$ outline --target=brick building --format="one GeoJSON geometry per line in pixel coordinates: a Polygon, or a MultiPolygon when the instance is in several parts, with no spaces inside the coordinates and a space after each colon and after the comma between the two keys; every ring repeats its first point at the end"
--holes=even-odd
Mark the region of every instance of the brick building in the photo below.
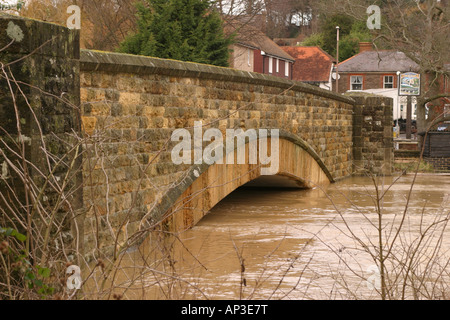
{"type": "MultiPolygon", "coordinates": [[[[394,102],[394,119],[406,119],[406,97],[398,97],[398,77],[397,72],[419,72],[419,66],[402,52],[393,50],[372,50],[371,43],[360,43],[360,53],[340,63],[337,67],[339,76],[338,87],[338,92],[342,93],[356,91],[363,91],[393,98],[394,102]]],[[[416,99],[413,97],[413,120],[415,117],[415,111],[417,107],[416,99]]],[[[333,91],[336,91],[336,81],[333,79],[333,91]]]]}

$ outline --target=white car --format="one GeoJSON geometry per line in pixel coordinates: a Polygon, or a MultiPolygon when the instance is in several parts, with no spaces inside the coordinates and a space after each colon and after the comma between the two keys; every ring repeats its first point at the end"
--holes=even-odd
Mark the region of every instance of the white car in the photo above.
{"type": "Polygon", "coordinates": [[[437,131],[444,131],[449,128],[450,128],[450,123],[442,123],[444,124],[439,124],[437,128],[437,131]]]}

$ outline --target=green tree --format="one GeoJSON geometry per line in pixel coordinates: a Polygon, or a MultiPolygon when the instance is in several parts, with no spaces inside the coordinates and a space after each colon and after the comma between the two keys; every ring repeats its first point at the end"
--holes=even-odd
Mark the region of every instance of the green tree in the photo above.
{"type": "MultiPolygon", "coordinates": [[[[340,26],[340,36],[341,40],[344,40],[346,36],[350,34],[354,21],[352,18],[344,15],[337,14],[327,18],[322,25],[322,32],[324,41],[324,45],[323,49],[330,54],[334,56],[336,55],[336,51],[337,45],[336,37],[337,35],[336,26],[340,26]]],[[[343,51],[343,46],[340,47],[341,52],[340,56],[342,55],[343,51]]],[[[341,56],[340,61],[342,61],[341,56]]]]}
{"type": "Polygon", "coordinates": [[[336,56],[337,42],[337,35],[336,26],[340,26],[340,40],[339,61],[343,61],[353,56],[359,52],[359,42],[372,42],[372,36],[369,30],[364,23],[353,18],[342,14],[336,14],[332,16],[326,17],[322,22],[321,32],[312,35],[303,41],[301,45],[315,46],[319,46],[328,53],[334,57],[336,56]]]}
{"type": "Polygon", "coordinates": [[[119,47],[120,52],[171,59],[223,66],[228,66],[229,60],[229,46],[232,40],[224,35],[222,23],[219,13],[214,10],[209,0],[143,0],[137,4],[138,15],[137,32],[126,39],[119,47]]]}
{"type": "Polygon", "coordinates": [[[321,48],[325,47],[324,46],[324,42],[323,35],[322,33],[315,33],[305,39],[301,42],[301,46],[317,46],[321,48]]]}
{"type": "Polygon", "coordinates": [[[365,23],[358,21],[354,21],[351,27],[350,33],[343,36],[340,40],[339,61],[343,61],[359,53],[359,42],[371,42],[373,37],[367,28],[365,23]]]}

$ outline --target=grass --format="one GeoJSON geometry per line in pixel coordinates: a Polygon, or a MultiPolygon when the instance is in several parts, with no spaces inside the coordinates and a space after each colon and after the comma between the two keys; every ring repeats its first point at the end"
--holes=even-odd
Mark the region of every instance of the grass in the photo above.
{"type": "Polygon", "coordinates": [[[430,164],[423,160],[419,163],[419,168],[417,168],[417,163],[420,159],[415,159],[407,158],[405,159],[396,159],[393,165],[393,168],[395,172],[403,172],[404,174],[413,173],[417,171],[419,173],[435,173],[436,171],[434,167],[430,164]]]}

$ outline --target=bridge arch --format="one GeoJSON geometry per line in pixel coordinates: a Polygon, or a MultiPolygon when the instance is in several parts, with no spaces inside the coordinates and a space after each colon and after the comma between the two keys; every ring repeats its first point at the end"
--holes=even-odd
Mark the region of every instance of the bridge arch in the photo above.
{"type": "MultiPolygon", "coordinates": [[[[280,179],[273,179],[274,176],[283,177],[289,179],[292,185],[301,188],[313,188],[319,185],[326,185],[334,181],[329,171],[315,151],[304,141],[297,136],[280,129],[279,142],[279,165],[277,173],[273,176],[261,176],[261,164],[225,164],[215,164],[209,165],[205,164],[193,166],[185,176],[166,194],[162,198],[152,215],[156,219],[163,220],[170,231],[176,233],[184,231],[193,227],[216,205],[234,190],[248,183],[264,178],[265,183],[271,183],[280,179]]],[[[249,150],[247,141],[246,148],[247,160],[249,150]]]]}

